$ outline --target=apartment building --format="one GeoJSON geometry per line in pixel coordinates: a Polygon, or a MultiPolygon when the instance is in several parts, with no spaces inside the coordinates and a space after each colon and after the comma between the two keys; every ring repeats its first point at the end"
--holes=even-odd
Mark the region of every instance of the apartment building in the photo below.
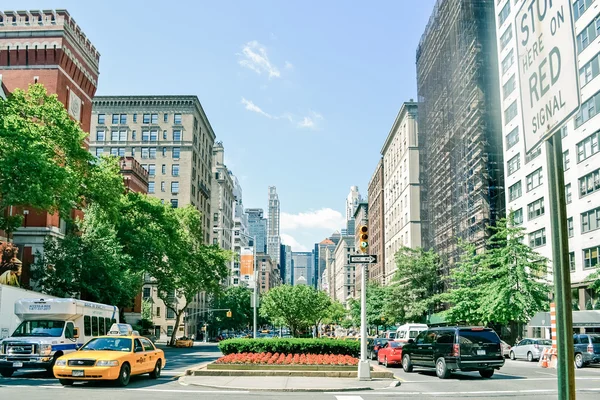
{"type": "Polygon", "coordinates": [[[213,161],[212,166],[212,174],[213,174],[211,191],[212,223],[212,243],[226,250],[232,250],[234,239],[234,228],[233,215],[234,197],[233,193],[234,187],[233,178],[224,162],[224,148],[222,142],[216,142],[213,147],[212,152],[213,161]]]}
{"type": "Polygon", "coordinates": [[[342,236],[335,249],[334,254],[334,268],[332,272],[334,275],[334,281],[335,299],[339,301],[345,306],[347,306],[348,301],[355,296],[356,269],[355,264],[350,264],[349,260],[349,256],[355,253],[354,243],[355,239],[354,235],[348,235],[346,236],[342,236]]]}

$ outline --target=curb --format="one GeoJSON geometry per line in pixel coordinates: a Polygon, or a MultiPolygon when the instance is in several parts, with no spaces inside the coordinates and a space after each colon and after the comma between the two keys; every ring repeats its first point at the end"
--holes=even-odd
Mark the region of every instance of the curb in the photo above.
{"type": "Polygon", "coordinates": [[[240,387],[224,386],[204,384],[197,383],[185,382],[186,385],[196,386],[208,388],[219,389],[226,391],[235,391],[268,392],[342,392],[363,391],[374,390],[373,388],[366,386],[351,387],[337,388],[254,388],[240,387]]]}

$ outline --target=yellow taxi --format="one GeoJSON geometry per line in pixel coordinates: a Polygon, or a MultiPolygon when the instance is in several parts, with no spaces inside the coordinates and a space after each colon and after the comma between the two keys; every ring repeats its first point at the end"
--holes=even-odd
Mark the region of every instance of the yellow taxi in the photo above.
{"type": "Polygon", "coordinates": [[[152,379],[158,379],[166,361],[163,350],[156,348],[150,340],[141,336],[127,324],[113,324],[108,334],[91,339],[77,351],[71,353],[58,358],[53,368],[54,376],[59,379],[61,384],[67,386],[71,385],[76,381],[109,380],[115,381],[119,386],[126,386],[129,382],[131,376],[149,373],[152,379]]]}

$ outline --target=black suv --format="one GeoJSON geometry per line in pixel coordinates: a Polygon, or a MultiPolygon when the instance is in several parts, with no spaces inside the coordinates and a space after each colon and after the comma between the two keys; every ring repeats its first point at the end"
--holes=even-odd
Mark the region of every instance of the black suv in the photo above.
{"type": "Polygon", "coordinates": [[[410,340],[403,347],[402,367],[405,372],[412,372],[413,366],[435,368],[437,376],[442,379],[448,378],[453,371],[478,371],[483,378],[493,377],[494,369],[498,369],[504,365],[500,339],[493,329],[481,327],[440,327],[429,329],[420,333],[414,340],[410,340]]]}

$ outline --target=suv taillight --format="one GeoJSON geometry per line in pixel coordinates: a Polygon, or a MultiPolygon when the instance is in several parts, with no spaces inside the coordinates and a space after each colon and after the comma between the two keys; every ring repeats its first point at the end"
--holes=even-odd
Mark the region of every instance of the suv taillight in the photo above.
{"type": "Polygon", "coordinates": [[[460,348],[458,344],[454,344],[453,347],[452,356],[458,357],[460,354],[460,348]]]}
{"type": "Polygon", "coordinates": [[[590,353],[594,353],[594,348],[592,344],[589,344],[587,347],[587,352],[590,353]]]}

